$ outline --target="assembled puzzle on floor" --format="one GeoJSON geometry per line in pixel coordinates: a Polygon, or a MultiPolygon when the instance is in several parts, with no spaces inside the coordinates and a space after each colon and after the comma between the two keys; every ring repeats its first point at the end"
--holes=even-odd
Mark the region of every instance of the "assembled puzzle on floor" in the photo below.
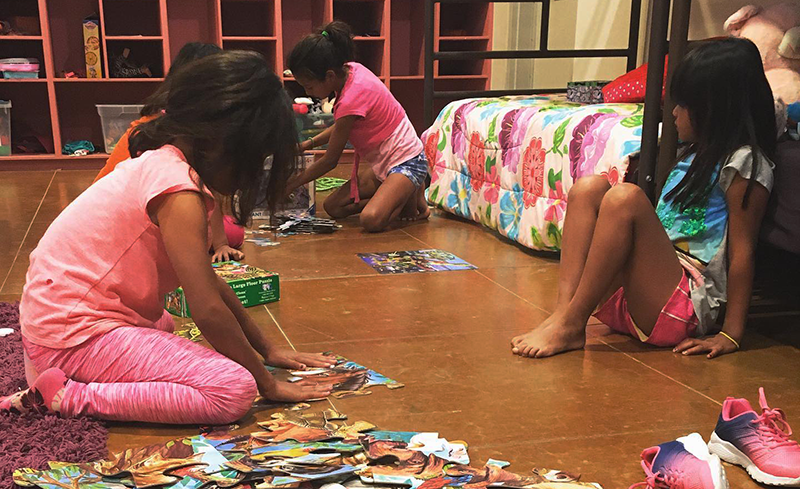
{"type": "Polygon", "coordinates": [[[448,271],[477,269],[478,268],[449,252],[433,249],[427,250],[403,251],[376,253],[359,253],[358,256],[366,263],[381,274],[391,274],[448,271]]]}

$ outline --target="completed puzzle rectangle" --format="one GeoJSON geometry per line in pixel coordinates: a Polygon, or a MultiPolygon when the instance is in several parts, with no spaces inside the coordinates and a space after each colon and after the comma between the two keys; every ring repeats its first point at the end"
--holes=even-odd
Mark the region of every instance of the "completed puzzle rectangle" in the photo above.
{"type": "Polygon", "coordinates": [[[449,271],[478,269],[476,267],[451,253],[436,249],[404,251],[377,253],[359,253],[358,256],[380,274],[392,274],[449,271]]]}

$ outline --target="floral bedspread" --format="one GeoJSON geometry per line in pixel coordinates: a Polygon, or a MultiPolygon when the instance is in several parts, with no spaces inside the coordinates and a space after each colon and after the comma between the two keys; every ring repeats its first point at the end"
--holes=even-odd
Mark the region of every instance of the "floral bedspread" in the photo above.
{"type": "Polygon", "coordinates": [[[643,104],[616,104],[584,105],[568,102],[561,96],[523,96],[464,100],[451,103],[442,111],[433,126],[422,135],[432,180],[427,199],[434,205],[451,213],[476,221],[532,249],[556,251],[560,248],[568,192],[576,179],[589,175],[605,175],[613,185],[623,180],[628,167],[629,157],[640,150],[643,116],[643,104]]]}

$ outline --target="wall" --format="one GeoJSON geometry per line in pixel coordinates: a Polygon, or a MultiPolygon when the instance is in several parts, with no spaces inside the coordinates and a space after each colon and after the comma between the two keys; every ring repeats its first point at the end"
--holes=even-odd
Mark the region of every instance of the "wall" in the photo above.
{"type": "MultiPolygon", "coordinates": [[[[631,0],[557,0],[552,3],[550,21],[551,32],[550,49],[624,48],[627,44],[631,0]]],[[[625,59],[600,59],[552,60],[494,60],[492,70],[492,89],[521,88],[563,88],[569,80],[585,80],[612,79],[625,72],[625,59]]],[[[538,47],[538,35],[541,16],[539,4],[496,3],[495,7],[494,26],[494,49],[534,49],[538,47]]],[[[690,39],[700,39],[724,34],[722,26],[725,20],[740,7],[751,2],[747,0],[693,0],[692,5],[692,14],[690,26],[690,39]]],[[[649,2],[645,0],[643,4],[640,40],[640,62],[644,60],[649,2]]],[[[751,3],[766,5],[771,2],[755,1],[751,3]]]]}

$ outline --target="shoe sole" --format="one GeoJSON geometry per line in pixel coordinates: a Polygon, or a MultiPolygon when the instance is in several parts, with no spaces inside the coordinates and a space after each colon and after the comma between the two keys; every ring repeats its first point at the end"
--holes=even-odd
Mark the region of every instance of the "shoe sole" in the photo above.
{"type": "Polygon", "coordinates": [[[747,471],[751,478],[760,483],[770,485],[788,487],[800,487],[800,477],[796,478],[781,477],[769,474],[763,471],[756,466],[749,457],[742,452],[734,445],[722,439],[715,432],[711,435],[708,447],[709,451],[728,463],[742,467],[747,471]]]}
{"type": "Polygon", "coordinates": [[[710,453],[708,447],[700,434],[696,433],[691,434],[677,439],[683,445],[685,450],[692,454],[692,455],[708,464],[714,486],[714,489],[729,489],[729,485],[727,480],[725,471],[718,456],[710,453]]]}

